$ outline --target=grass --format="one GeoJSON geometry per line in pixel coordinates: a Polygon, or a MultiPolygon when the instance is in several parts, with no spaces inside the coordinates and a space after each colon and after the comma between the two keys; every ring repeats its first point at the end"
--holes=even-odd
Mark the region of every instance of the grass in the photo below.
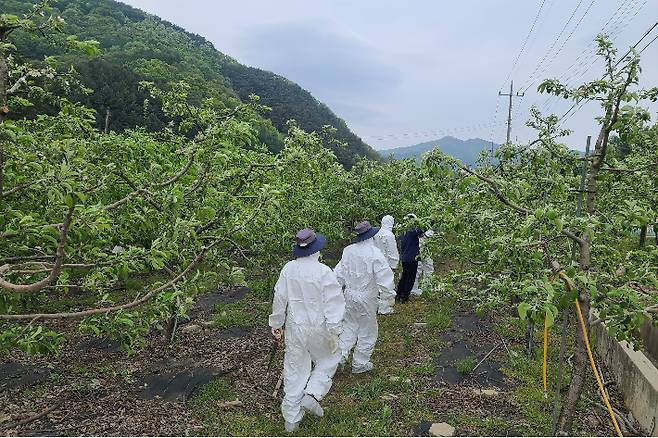
{"type": "Polygon", "coordinates": [[[455,368],[462,374],[467,375],[472,373],[476,366],[478,361],[475,357],[471,356],[467,356],[456,361],[455,364],[455,368]]]}
{"type": "Polygon", "coordinates": [[[515,423],[512,421],[494,414],[483,417],[479,417],[465,414],[456,414],[451,417],[450,422],[453,424],[459,424],[461,428],[468,431],[469,435],[490,436],[499,436],[502,430],[503,431],[512,436],[518,434],[515,423]]]}
{"type": "Polygon", "coordinates": [[[256,302],[252,299],[248,299],[247,301],[227,304],[219,304],[215,306],[215,313],[214,320],[216,327],[223,329],[226,328],[242,326],[243,327],[250,327],[267,326],[271,304],[262,302],[256,302]]]}
{"type": "MultiPolygon", "coordinates": [[[[420,300],[415,300],[399,308],[394,314],[380,318],[379,340],[372,359],[376,369],[366,375],[353,375],[349,372],[337,374],[330,392],[323,402],[325,417],[306,416],[295,435],[351,436],[356,435],[410,435],[412,425],[433,418],[427,400],[440,394],[441,390],[431,383],[436,369],[433,360],[439,328],[448,326],[452,305],[440,297],[427,294],[420,300]],[[429,324],[425,315],[436,315],[441,324],[429,324]]],[[[240,384],[223,380],[211,382],[191,401],[192,411],[204,427],[197,432],[204,435],[284,435],[279,403],[264,404],[245,392],[240,384]],[[241,408],[220,409],[221,403],[238,398],[245,405],[241,408]]],[[[222,327],[260,323],[265,324],[270,304],[261,309],[259,303],[247,302],[216,306],[215,321],[222,327]]]]}
{"type": "MultiPolygon", "coordinates": [[[[450,295],[428,288],[426,293],[404,305],[398,305],[394,314],[379,318],[379,339],[372,359],[376,369],[365,375],[353,375],[349,372],[337,373],[330,392],[322,403],[325,410],[325,417],[306,416],[293,436],[409,436],[415,425],[425,421],[450,423],[461,433],[484,435],[518,434],[523,435],[551,435],[552,399],[545,399],[542,383],[541,340],[538,332],[534,357],[528,358],[525,352],[525,323],[512,316],[497,316],[495,330],[505,338],[511,353],[502,348],[491,357],[503,365],[503,372],[515,381],[515,386],[483,405],[469,405],[472,388],[446,387],[433,381],[436,370],[435,359],[441,348],[440,336],[450,325],[456,305],[450,295]]],[[[204,426],[196,432],[202,435],[272,436],[285,434],[279,403],[272,400],[266,402],[250,393],[237,381],[217,380],[206,386],[191,402],[193,414],[204,426]],[[222,403],[237,399],[243,403],[242,407],[230,409],[221,407],[222,403]]],[[[215,320],[220,327],[266,325],[271,303],[256,302],[257,296],[240,303],[216,306],[215,320]]],[[[470,356],[457,361],[455,365],[463,374],[471,373],[481,358],[470,356]]],[[[559,345],[559,332],[557,328],[551,331],[549,357],[556,358],[559,345]]],[[[549,382],[556,382],[556,359],[549,366],[549,382]]],[[[562,385],[568,385],[568,372],[562,385]]],[[[579,433],[590,434],[587,430],[575,430],[579,433]]]]}

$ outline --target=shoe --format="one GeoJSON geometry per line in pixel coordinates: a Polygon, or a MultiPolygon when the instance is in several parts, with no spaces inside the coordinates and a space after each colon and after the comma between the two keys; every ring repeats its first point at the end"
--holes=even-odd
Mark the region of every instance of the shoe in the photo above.
{"type": "Polygon", "coordinates": [[[323,409],[317,400],[312,395],[306,394],[303,398],[301,402],[302,407],[307,411],[319,417],[323,417],[324,413],[323,409]]]}
{"type": "Polygon", "coordinates": [[[344,371],[347,363],[347,357],[342,355],[338,365],[338,369],[342,372],[344,371]]]}
{"type": "Polygon", "coordinates": [[[412,290],[411,293],[412,295],[417,296],[421,296],[422,292],[422,290],[420,289],[415,289],[417,290],[412,290]]]}
{"type": "Polygon", "coordinates": [[[359,374],[368,372],[372,370],[373,370],[374,366],[371,361],[366,363],[366,364],[357,367],[355,366],[352,367],[352,373],[355,374],[359,374]]]}
{"type": "Polygon", "coordinates": [[[299,426],[299,422],[292,423],[285,421],[285,425],[284,425],[286,433],[291,433],[297,430],[299,426]]]}

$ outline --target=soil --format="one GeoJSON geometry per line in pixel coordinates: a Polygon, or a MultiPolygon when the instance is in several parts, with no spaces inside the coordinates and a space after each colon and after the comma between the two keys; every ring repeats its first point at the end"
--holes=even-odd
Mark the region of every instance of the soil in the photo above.
{"type": "Polygon", "coordinates": [[[220,304],[228,304],[237,302],[241,300],[251,293],[250,289],[246,287],[240,287],[236,289],[228,289],[221,287],[218,289],[198,296],[195,301],[195,305],[188,311],[187,318],[183,318],[178,324],[183,324],[208,315],[214,310],[215,305],[220,304]]]}
{"type": "MultiPolygon", "coordinates": [[[[154,331],[147,336],[145,348],[133,357],[117,349],[108,339],[72,336],[59,356],[30,358],[16,353],[8,363],[0,365],[0,434],[17,436],[128,435],[175,436],[202,434],[204,429],[194,412],[194,404],[189,402],[203,384],[221,377],[243,395],[247,394],[253,409],[277,412],[281,394],[275,399],[271,394],[281,372],[281,351],[276,352],[278,359],[268,371],[272,349],[271,336],[267,327],[209,328],[201,323],[199,330],[186,332],[179,330],[172,346],[164,344],[160,333],[154,331]],[[34,421],[18,428],[11,425],[54,406],[54,410],[34,421]]],[[[450,329],[441,333],[440,348],[436,356],[437,374],[427,379],[428,388],[436,385],[439,391],[424,401],[435,417],[408,430],[415,435],[425,436],[432,422],[441,422],[459,415],[482,419],[492,415],[508,419],[515,424],[523,424],[524,418],[508,393],[516,385],[499,371],[506,354],[506,346],[500,346],[478,368],[473,375],[455,375],[455,361],[467,356],[474,356],[478,362],[502,340],[494,331],[492,319],[466,311],[457,311],[450,329]],[[498,394],[489,397],[473,390],[478,388],[487,389],[497,388],[498,394]]],[[[211,291],[212,298],[201,297],[196,320],[209,316],[216,302],[236,302],[247,296],[249,290],[211,291]]],[[[589,409],[582,421],[587,423],[587,431],[607,436],[611,431],[605,413],[589,409]]],[[[615,406],[624,406],[613,384],[608,387],[615,406]]],[[[457,436],[483,433],[477,428],[457,428],[457,436]]],[[[502,430],[487,431],[501,436],[518,435],[519,431],[502,430]]],[[[408,364],[423,363],[430,357],[409,357],[408,364]]]]}
{"type": "MultiPolygon", "coordinates": [[[[146,337],[146,348],[133,356],[109,347],[113,343],[103,339],[72,336],[58,356],[32,358],[16,353],[9,362],[0,365],[0,433],[20,436],[99,435],[154,435],[177,436],[196,434],[202,427],[191,412],[188,400],[196,393],[201,385],[221,376],[229,380],[240,379],[246,389],[261,394],[261,387],[274,388],[280,369],[265,376],[272,344],[269,328],[236,328],[227,329],[207,328],[189,333],[178,331],[173,345],[164,344],[161,333],[154,331],[146,337]],[[58,404],[57,408],[41,418],[21,427],[11,427],[18,421],[32,416],[58,404]]],[[[207,309],[209,302],[236,301],[247,294],[249,290],[239,290],[225,294],[213,293],[213,298],[201,301],[207,309]]],[[[262,403],[277,402],[263,392],[262,403]]]]}
{"type": "Polygon", "coordinates": [[[31,387],[47,380],[50,374],[50,370],[48,368],[14,362],[0,364],[0,391],[3,392],[31,387]]]}
{"type": "Polygon", "coordinates": [[[112,340],[104,337],[94,337],[83,341],[78,344],[77,348],[81,351],[99,350],[107,352],[115,352],[119,351],[120,347],[120,342],[116,340],[112,340]]]}
{"type": "Polygon", "coordinates": [[[198,391],[199,387],[218,377],[228,374],[231,370],[222,370],[214,368],[195,366],[194,360],[187,360],[179,361],[168,358],[155,364],[151,370],[143,375],[137,382],[140,389],[137,393],[137,398],[144,400],[162,399],[171,402],[188,400],[198,391]]]}

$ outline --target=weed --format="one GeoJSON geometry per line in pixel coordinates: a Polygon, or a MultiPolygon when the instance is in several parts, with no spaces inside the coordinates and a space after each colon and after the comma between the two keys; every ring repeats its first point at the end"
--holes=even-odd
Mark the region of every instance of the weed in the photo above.
{"type": "Polygon", "coordinates": [[[428,363],[417,364],[412,367],[412,371],[415,375],[422,376],[430,376],[434,375],[435,371],[435,367],[434,363],[430,362],[426,362],[428,363]]]}
{"type": "Polygon", "coordinates": [[[246,303],[237,302],[239,303],[219,304],[215,306],[215,324],[219,329],[239,326],[254,327],[267,325],[267,316],[269,315],[270,307],[269,303],[253,303],[247,308],[246,303]]]}
{"type": "Polygon", "coordinates": [[[462,374],[466,375],[472,373],[475,368],[477,364],[476,358],[472,356],[467,356],[456,361],[455,364],[456,369],[462,374]]]}

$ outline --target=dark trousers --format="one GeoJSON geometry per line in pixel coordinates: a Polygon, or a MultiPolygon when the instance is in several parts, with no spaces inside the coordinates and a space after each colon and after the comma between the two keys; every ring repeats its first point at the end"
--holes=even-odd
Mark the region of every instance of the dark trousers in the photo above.
{"type": "Polygon", "coordinates": [[[417,272],[418,266],[418,261],[414,261],[412,262],[402,262],[402,273],[399,281],[397,290],[396,301],[404,302],[408,300],[409,296],[414,284],[417,272]]]}

